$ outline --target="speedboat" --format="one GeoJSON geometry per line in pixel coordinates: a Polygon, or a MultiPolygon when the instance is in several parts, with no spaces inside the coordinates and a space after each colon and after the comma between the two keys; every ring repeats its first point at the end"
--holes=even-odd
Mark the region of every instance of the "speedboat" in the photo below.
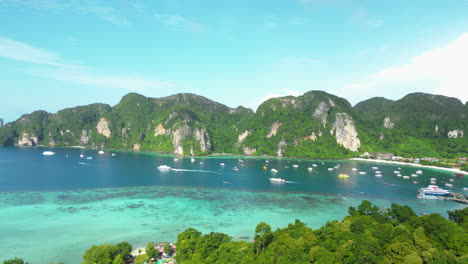
{"type": "Polygon", "coordinates": [[[273,173],[277,173],[279,171],[277,170],[273,168],[274,169],[271,169],[272,174],[273,173]]]}
{"type": "Polygon", "coordinates": [[[359,175],[365,175],[367,173],[365,172],[359,172],[359,175]]]}
{"type": "Polygon", "coordinates": [[[56,154],[54,152],[50,151],[45,151],[41,154],[45,156],[50,156],[56,154]]]}
{"type": "Polygon", "coordinates": [[[339,174],[338,177],[341,178],[349,178],[349,176],[345,174],[339,174]]]}
{"type": "Polygon", "coordinates": [[[447,196],[451,194],[451,191],[440,188],[436,185],[429,185],[428,187],[419,189],[418,191],[426,195],[445,196],[447,196]]]}
{"type": "Polygon", "coordinates": [[[103,155],[105,152],[101,150],[100,151],[99,149],[98,154],[103,155]]]}
{"type": "Polygon", "coordinates": [[[293,165],[292,166],[292,167],[297,168],[299,167],[299,165],[295,164],[293,165]]]}
{"type": "Polygon", "coordinates": [[[285,182],[285,179],[279,178],[269,178],[270,181],[277,182],[285,182]]]}
{"type": "Polygon", "coordinates": [[[161,165],[157,167],[159,169],[157,170],[163,171],[167,171],[171,169],[172,168],[166,165],[161,165]]]}
{"type": "Polygon", "coordinates": [[[418,170],[417,169],[416,174],[422,174],[423,173],[422,170],[418,170]]]}

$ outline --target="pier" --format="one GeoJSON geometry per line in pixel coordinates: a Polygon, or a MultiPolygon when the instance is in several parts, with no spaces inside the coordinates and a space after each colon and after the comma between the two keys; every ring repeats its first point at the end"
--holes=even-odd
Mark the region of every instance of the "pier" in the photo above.
{"type": "Polygon", "coordinates": [[[462,203],[468,204],[468,200],[467,197],[462,194],[458,193],[451,193],[450,196],[446,197],[445,200],[450,200],[462,203]]]}

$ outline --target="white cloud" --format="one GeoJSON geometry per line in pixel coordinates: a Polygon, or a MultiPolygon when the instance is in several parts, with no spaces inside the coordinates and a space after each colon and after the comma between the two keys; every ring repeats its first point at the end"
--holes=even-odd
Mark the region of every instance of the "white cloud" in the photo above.
{"type": "Polygon", "coordinates": [[[206,25],[189,19],[180,15],[176,14],[162,14],[156,13],[154,16],[156,19],[165,25],[171,30],[178,31],[182,31],[201,32],[205,31],[207,29],[206,25]]]}
{"type": "Polygon", "coordinates": [[[428,51],[409,59],[408,63],[401,65],[383,69],[370,75],[364,81],[354,84],[346,85],[337,91],[341,96],[345,96],[350,95],[355,97],[358,94],[368,97],[377,96],[385,96],[391,99],[398,99],[403,94],[419,91],[437,94],[459,98],[464,102],[468,100],[468,75],[465,70],[468,69],[468,33],[464,33],[455,40],[443,47],[428,51]]]}
{"type": "Polygon", "coordinates": [[[16,60],[24,61],[41,64],[57,64],[61,60],[58,54],[28,45],[28,44],[5,38],[0,37],[0,57],[5,57],[16,60]]]}
{"type": "Polygon", "coordinates": [[[130,75],[114,75],[103,73],[95,69],[89,67],[67,63],[59,54],[26,44],[18,41],[0,37],[0,57],[34,64],[34,66],[28,65],[29,66],[25,71],[31,75],[83,85],[93,86],[103,88],[103,87],[142,91],[147,89],[156,88],[168,89],[175,86],[172,82],[163,81],[152,78],[148,78],[130,75]]]}
{"type": "Polygon", "coordinates": [[[126,17],[118,10],[108,5],[109,2],[96,0],[76,0],[72,1],[50,0],[0,0],[0,6],[7,6],[18,7],[36,10],[43,12],[60,13],[67,12],[71,12],[83,15],[92,15],[109,22],[118,25],[128,25],[129,23],[126,17]]]}

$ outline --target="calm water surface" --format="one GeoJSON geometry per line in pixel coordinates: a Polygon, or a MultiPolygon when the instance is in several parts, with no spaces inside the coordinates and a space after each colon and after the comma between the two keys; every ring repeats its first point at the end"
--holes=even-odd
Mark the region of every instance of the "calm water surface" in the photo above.
{"type": "Polygon", "coordinates": [[[256,224],[261,221],[269,222],[273,228],[282,227],[298,218],[313,228],[318,228],[329,220],[340,219],[346,215],[348,206],[357,206],[362,199],[368,199],[383,207],[388,207],[394,202],[412,206],[418,214],[436,212],[443,214],[448,210],[459,209],[465,206],[454,202],[421,200],[415,198],[417,189],[428,185],[431,178],[437,178],[437,182],[441,187],[447,182],[453,184],[452,191],[463,192],[463,187],[468,185],[467,177],[453,177],[453,173],[430,169],[421,169],[423,174],[408,180],[396,176],[395,170],[409,176],[421,168],[409,166],[400,166],[353,161],[272,159],[249,158],[227,157],[195,158],[194,162],[189,158],[178,158],[150,153],[116,152],[114,157],[109,151],[100,156],[96,150],[68,149],[52,149],[56,154],[52,156],[42,156],[43,148],[0,148],[0,260],[18,256],[35,264],[55,262],[80,263],[82,254],[93,244],[128,242],[141,247],[149,241],[175,241],[178,233],[189,227],[194,227],[204,232],[211,231],[223,232],[233,236],[252,236],[256,224]],[[156,167],[164,163],[175,170],[161,172],[156,167]],[[270,177],[286,178],[287,183],[276,183],[269,181],[270,177]],[[346,179],[338,178],[339,172],[351,176],[346,179]],[[376,169],[382,173],[382,178],[374,177],[376,169]],[[279,171],[276,175],[270,172],[273,167],[279,171]],[[367,175],[359,175],[357,171],[364,171],[367,175]],[[317,164],[312,172],[307,169],[317,164]]]}

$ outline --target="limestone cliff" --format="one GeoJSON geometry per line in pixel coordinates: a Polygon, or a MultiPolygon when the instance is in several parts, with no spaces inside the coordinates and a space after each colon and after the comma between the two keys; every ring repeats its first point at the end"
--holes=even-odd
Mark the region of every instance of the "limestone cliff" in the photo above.
{"type": "Polygon", "coordinates": [[[111,136],[111,132],[109,128],[109,124],[107,120],[105,118],[101,118],[98,123],[96,127],[98,133],[102,135],[107,138],[109,138],[111,136]]]}
{"type": "Polygon", "coordinates": [[[457,129],[450,131],[447,133],[448,138],[461,138],[465,135],[464,134],[463,130],[457,129]]]}
{"type": "Polygon", "coordinates": [[[332,132],[335,131],[336,142],[346,148],[352,151],[357,151],[361,144],[353,121],[351,117],[346,113],[337,113],[335,117],[335,122],[333,123],[333,127],[332,132]]]}
{"type": "Polygon", "coordinates": [[[281,124],[279,121],[275,121],[275,123],[271,126],[270,131],[266,136],[266,138],[270,138],[276,136],[276,135],[281,124]]]}
{"type": "Polygon", "coordinates": [[[38,141],[38,137],[34,134],[32,133],[28,133],[24,132],[18,140],[16,144],[18,146],[34,146],[38,145],[39,139],[38,141]]]}

